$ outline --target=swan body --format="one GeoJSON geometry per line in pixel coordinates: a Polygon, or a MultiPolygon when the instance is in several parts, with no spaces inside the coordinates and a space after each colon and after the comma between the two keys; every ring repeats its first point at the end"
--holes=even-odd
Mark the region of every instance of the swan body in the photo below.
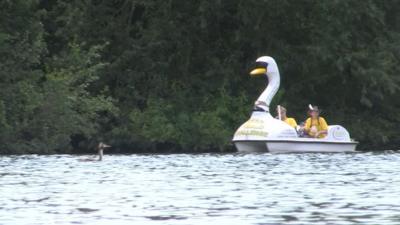
{"type": "Polygon", "coordinates": [[[280,83],[280,73],[276,62],[271,56],[262,56],[256,60],[256,69],[250,72],[250,76],[266,76],[268,80],[268,85],[258,98],[254,105],[254,109],[249,119],[237,129],[232,140],[239,152],[257,152],[261,151],[278,152],[335,152],[354,151],[357,143],[351,140],[349,134],[346,129],[341,126],[329,126],[328,130],[328,134],[324,139],[304,138],[299,137],[297,131],[292,127],[286,123],[271,116],[269,108],[271,101],[279,89],[280,83]]]}

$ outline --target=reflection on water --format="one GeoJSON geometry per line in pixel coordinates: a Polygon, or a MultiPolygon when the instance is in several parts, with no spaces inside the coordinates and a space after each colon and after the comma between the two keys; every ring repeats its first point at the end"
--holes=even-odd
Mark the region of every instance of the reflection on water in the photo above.
{"type": "Polygon", "coordinates": [[[77,160],[83,156],[0,156],[0,224],[187,224],[364,224],[400,224],[400,154],[389,152],[377,154],[369,153],[345,154],[298,154],[282,155],[260,154],[238,155],[233,154],[221,155],[206,154],[196,155],[106,155],[105,160],[101,162],[81,162],[77,160]]]}

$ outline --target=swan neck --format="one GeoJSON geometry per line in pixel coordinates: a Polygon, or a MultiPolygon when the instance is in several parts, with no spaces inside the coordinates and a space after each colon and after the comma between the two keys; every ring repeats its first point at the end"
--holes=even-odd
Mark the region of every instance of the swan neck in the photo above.
{"type": "Polygon", "coordinates": [[[103,157],[103,151],[101,148],[98,153],[99,157],[98,161],[102,161],[103,157]]]}
{"type": "Polygon", "coordinates": [[[267,74],[268,82],[268,84],[266,88],[262,93],[257,100],[257,102],[261,102],[265,103],[265,106],[263,107],[266,112],[269,112],[269,107],[271,102],[273,98],[277,92],[279,88],[280,84],[280,75],[278,70],[275,71],[267,74]]]}

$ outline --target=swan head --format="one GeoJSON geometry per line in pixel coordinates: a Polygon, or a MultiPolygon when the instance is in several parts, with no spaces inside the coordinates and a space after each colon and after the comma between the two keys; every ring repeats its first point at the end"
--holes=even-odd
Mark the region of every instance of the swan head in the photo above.
{"type": "Polygon", "coordinates": [[[250,73],[251,76],[256,76],[265,75],[269,78],[270,78],[278,72],[278,68],[276,63],[274,59],[272,57],[268,56],[261,56],[263,57],[259,57],[256,61],[255,69],[253,69],[250,73]]]}
{"type": "Polygon", "coordinates": [[[104,150],[106,148],[110,148],[111,146],[106,144],[102,142],[100,142],[98,146],[99,151],[100,150],[104,150]]]}

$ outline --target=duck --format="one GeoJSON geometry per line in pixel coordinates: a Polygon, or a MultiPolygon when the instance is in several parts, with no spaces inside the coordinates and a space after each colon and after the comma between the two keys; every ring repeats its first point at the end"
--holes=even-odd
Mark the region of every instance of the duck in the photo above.
{"type": "Polygon", "coordinates": [[[106,144],[102,142],[100,142],[97,147],[98,153],[98,158],[96,159],[97,158],[92,158],[80,159],[79,161],[83,162],[98,161],[102,161],[103,159],[103,153],[104,149],[112,147],[112,146],[106,144]]]}

